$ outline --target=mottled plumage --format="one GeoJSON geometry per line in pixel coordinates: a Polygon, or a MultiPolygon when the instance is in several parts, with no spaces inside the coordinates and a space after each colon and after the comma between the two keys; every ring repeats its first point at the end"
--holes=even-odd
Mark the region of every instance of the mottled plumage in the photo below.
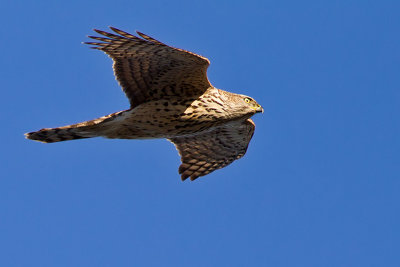
{"type": "Polygon", "coordinates": [[[131,139],[166,138],[174,143],[181,156],[182,163],[178,170],[183,180],[188,178],[192,180],[224,167],[245,154],[249,143],[254,133],[255,126],[250,117],[262,110],[261,106],[251,98],[246,96],[232,93],[214,88],[208,80],[206,72],[209,65],[208,59],[190,52],[168,46],[144,34],[137,32],[140,38],[115,28],[109,27],[117,34],[94,30],[105,37],[88,36],[101,42],[86,42],[94,48],[103,51],[113,59],[113,65],[115,76],[129,100],[131,105],[130,109],[114,113],[97,119],[63,127],[44,129],[26,134],[26,138],[47,143],[69,140],[102,136],[108,138],[131,139]]]}

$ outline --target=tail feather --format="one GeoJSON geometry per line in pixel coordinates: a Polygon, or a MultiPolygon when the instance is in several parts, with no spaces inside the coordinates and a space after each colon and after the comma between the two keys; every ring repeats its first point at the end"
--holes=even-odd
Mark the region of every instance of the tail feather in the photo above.
{"type": "Polygon", "coordinates": [[[58,128],[47,128],[34,132],[26,133],[25,136],[28,139],[42,142],[46,143],[50,143],[70,140],[81,139],[85,138],[94,137],[95,135],[90,136],[86,134],[86,135],[79,133],[79,128],[67,128],[62,127],[58,128]]]}
{"type": "Polygon", "coordinates": [[[28,139],[48,143],[79,139],[101,136],[112,126],[112,121],[117,117],[121,115],[125,111],[121,111],[97,119],[76,124],[55,128],[48,128],[42,129],[38,131],[26,133],[25,136],[28,139]]]}

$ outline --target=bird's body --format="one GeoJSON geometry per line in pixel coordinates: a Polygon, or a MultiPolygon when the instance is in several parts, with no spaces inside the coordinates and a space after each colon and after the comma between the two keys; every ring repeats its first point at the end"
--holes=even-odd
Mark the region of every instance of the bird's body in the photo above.
{"type": "Polygon", "coordinates": [[[206,71],[209,63],[207,59],[186,51],[170,47],[143,34],[139,33],[143,39],[134,36],[119,30],[111,28],[120,35],[116,35],[96,30],[99,33],[110,38],[92,37],[105,43],[90,43],[111,56],[114,61],[114,70],[117,78],[131,102],[131,109],[115,113],[93,120],[63,127],[45,129],[27,134],[27,138],[48,143],[69,140],[101,136],[107,138],[130,139],[141,139],[166,138],[175,144],[182,157],[182,164],[179,170],[183,179],[190,177],[192,180],[225,166],[244,155],[254,131],[254,124],[249,118],[257,112],[263,111],[261,107],[251,98],[214,88],[207,80],[206,71]]]}

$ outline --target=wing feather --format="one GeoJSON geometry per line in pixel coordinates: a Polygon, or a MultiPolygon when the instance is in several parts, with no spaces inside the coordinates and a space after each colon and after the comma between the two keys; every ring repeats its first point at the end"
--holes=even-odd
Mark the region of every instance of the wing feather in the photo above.
{"type": "Polygon", "coordinates": [[[211,131],[191,136],[173,138],[169,140],[174,143],[181,157],[182,162],[179,168],[182,180],[186,180],[189,176],[191,180],[194,180],[201,176],[206,175],[216,170],[224,167],[230,164],[234,161],[244,156],[247,150],[250,141],[254,133],[255,125],[251,119],[246,119],[248,120],[218,127],[211,131]]]}
{"type": "Polygon", "coordinates": [[[189,97],[198,96],[204,93],[208,88],[212,86],[208,80],[206,71],[209,65],[208,59],[187,51],[169,46],[157,40],[142,33],[138,32],[139,37],[113,27],[109,27],[116,34],[94,29],[95,32],[105,37],[90,36],[88,37],[101,42],[85,42],[94,48],[103,51],[111,57],[114,62],[113,67],[116,78],[126,94],[130,102],[132,108],[149,101],[162,99],[171,96],[189,97]]]}

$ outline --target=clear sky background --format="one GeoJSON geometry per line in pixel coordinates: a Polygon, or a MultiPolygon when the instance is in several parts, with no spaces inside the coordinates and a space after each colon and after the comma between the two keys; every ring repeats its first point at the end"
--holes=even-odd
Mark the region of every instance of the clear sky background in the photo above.
{"type": "Polygon", "coordinates": [[[400,1],[120,1],[27,1],[3,0],[1,4],[1,62],[0,66],[1,102],[0,266],[315,266],[400,266],[400,164],[399,147],[400,123],[400,1]],[[89,139],[51,144],[43,144],[23,139],[23,133],[46,127],[55,127],[91,119],[127,108],[128,102],[113,76],[110,58],[81,44],[94,28],[105,29],[110,25],[131,32],[139,30],[171,45],[198,53],[210,58],[209,79],[215,87],[252,96],[264,107],[266,113],[255,115],[256,131],[245,158],[194,182],[181,182],[177,171],[180,161],[174,146],[165,140],[130,141],[126,140],[89,139]]]}

